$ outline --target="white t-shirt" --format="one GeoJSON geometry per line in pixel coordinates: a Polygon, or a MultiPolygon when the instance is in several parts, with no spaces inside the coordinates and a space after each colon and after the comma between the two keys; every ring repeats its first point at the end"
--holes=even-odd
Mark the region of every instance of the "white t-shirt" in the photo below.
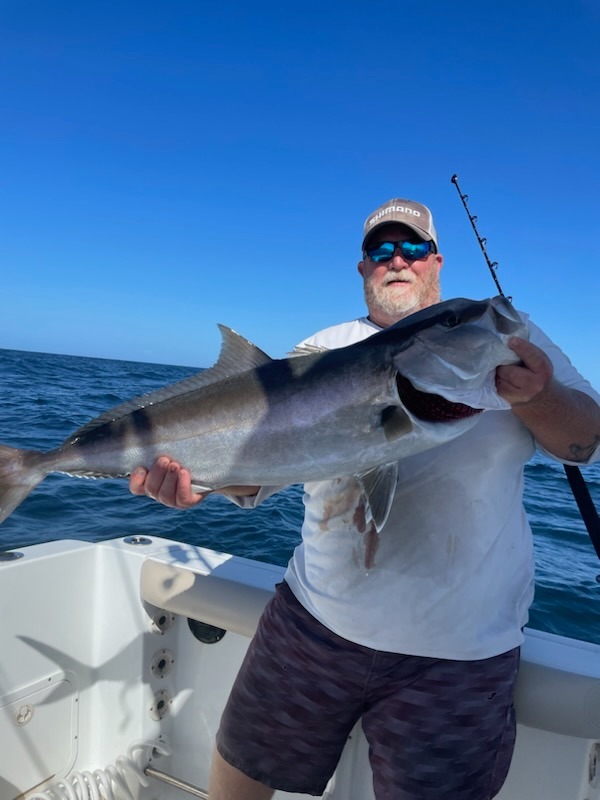
{"type": "MultiPolygon", "coordinates": [[[[430,657],[464,660],[489,658],[520,645],[534,591],[534,570],[532,537],[522,501],[525,464],[537,448],[531,434],[511,411],[491,411],[481,414],[475,426],[457,439],[400,461],[396,493],[390,516],[379,535],[365,529],[361,492],[354,478],[305,485],[302,539],[289,563],[285,578],[295,596],[309,612],[331,630],[349,640],[374,649],[430,657]]],[[[538,327],[530,323],[530,340],[544,350],[553,362],[556,378],[566,385],[580,390],[600,401],[600,397],[578,373],[567,358],[538,327]]],[[[303,342],[331,349],[362,340],[381,329],[365,318],[324,329],[303,342]]],[[[256,498],[257,503],[274,490],[265,487],[256,498]]],[[[600,458],[599,447],[590,461],[600,458]]]]}

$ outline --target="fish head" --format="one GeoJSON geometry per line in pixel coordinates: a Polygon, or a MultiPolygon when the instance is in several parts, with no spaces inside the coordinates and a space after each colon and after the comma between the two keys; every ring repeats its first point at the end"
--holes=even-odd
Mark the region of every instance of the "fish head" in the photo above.
{"type": "Polygon", "coordinates": [[[497,394],[495,383],[495,371],[498,366],[519,362],[519,357],[507,346],[511,337],[528,338],[527,324],[505,297],[500,296],[478,301],[459,298],[439,303],[402,321],[412,321],[412,329],[409,334],[407,325],[405,344],[391,359],[402,379],[409,382],[417,391],[442,397],[451,402],[482,410],[504,410],[511,406],[497,394]]]}

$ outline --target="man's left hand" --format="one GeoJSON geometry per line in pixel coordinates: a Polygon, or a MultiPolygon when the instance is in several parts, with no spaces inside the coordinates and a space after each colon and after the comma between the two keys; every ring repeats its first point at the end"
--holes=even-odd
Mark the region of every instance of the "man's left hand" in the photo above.
{"type": "Polygon", "coordinates": [[[549,358],[540,348],[526,340],[514,336],[507,345],[521,358],[521,364],[504,365],[497,368],[496,373],[496,387],[499,395],[509,402],[511,406],[515,406],[534,403],[543,395],[550,385],[553,375],[553,367],[549,358]]]}

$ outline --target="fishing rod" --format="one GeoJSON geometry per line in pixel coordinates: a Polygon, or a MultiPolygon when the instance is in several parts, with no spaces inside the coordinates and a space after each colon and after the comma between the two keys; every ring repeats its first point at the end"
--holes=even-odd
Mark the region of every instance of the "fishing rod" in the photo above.
{"type": "MultiPolygon", "coordinates": [[[[450,180],[455,185],[461,201],[464,207],[472,227],[487,264],[489,270],[500,295],[505,297],[496,273],[498,266],[498,261],[491,262],[485,247],[487,240],[479,235],[476,225],[477,217],[471,214],[467,205],[468,195],[463,194],[458,183],[458,177],[455,173],[450,180]]],[[[509,297],[507,298],[510,302],[513,299],[509,297]]]]}
{"type": "MultiPolygon", "coordinates": [[[[578,467],[571,465],[563,464],[568,482],[598,558],[600,559],[600,519],[586,483],[578,467]]],[[[461,191],[458,181],[458,177],[455,173],[451,179],[457,190],[487,264],[488,268],[500,295],[506,297],[503,292],[497,276],[498,263],[490,260],[486,250],[486,239],[481,237],[476,226],[477,217],[472,215],[467,204],[468,196],[461,191]]],[[[510,303],[513,298],[507,297],[510,303]]],[[[600,583],[600,574],[597,579],[600,583]]]]}

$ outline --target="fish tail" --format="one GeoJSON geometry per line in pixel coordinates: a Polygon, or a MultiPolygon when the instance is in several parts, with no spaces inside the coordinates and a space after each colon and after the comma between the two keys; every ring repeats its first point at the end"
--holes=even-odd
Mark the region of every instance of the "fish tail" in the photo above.
{"type": "Polygon", "coordinates": [[[41,472],[32,463],[32,456],[39,455],[32,451],[22,450],[0,445],[0,523],[4,521],[27,496],[38,483],[45,477],[45,473],[41,472]]]}

